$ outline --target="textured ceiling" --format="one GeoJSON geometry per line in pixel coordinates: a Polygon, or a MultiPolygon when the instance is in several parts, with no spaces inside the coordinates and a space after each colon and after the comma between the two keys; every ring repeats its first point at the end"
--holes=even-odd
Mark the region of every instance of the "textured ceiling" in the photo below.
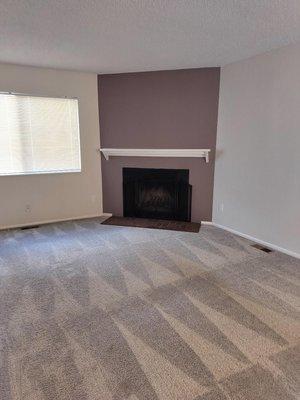
{"type": "Polygon", "coordinates": [[[300,40],[300,0],[0,0],[0,62],[4,62],[90,71],[101,73],[186,68],[224,65],[286,44],[300,40]]]}

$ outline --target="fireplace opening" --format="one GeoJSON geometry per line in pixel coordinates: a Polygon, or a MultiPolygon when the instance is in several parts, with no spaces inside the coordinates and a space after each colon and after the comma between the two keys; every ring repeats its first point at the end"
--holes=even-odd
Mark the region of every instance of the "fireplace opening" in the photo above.
{"type": "Polygon", "coordinates": [[[189,183],[189,170],[181,169],[158,169],[136,168],[123,168],[123,213],[125,217],[149,218],[185,221],[191,221],[191,209],[192,187],[189,183]]]}

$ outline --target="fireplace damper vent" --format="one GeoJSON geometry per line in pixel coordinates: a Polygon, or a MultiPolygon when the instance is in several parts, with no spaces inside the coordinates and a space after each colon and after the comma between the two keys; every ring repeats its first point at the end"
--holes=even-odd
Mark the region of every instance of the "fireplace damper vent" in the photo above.
{"type": "Polygon", "coordinates": [[[123,212],[125,217],[131,217],[148,218],[187,221],[191,221],[191,203],[192,187],[189,183],[189,170],[177,169],[155,169],[133,168],[123,168],[123,212]]]}

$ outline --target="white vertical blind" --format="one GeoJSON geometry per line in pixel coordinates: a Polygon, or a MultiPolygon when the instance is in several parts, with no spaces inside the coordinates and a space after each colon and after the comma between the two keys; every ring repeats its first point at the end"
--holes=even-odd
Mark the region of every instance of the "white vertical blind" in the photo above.
{"type": "Polygon", "coordinates": [[[9,175],[64,172],[75,172],[81,170],[80,143],[78,109],[78,101],[74,99],[40,97],[0,93],[0,175],[9,175]]]}

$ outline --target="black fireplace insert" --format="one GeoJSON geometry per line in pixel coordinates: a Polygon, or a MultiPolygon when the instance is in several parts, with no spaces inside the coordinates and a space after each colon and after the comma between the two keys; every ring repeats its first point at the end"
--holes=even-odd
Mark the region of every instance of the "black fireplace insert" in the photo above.
{"type": "Polygon", "coordinates": [[[134,168],[123,168],[123,213],[125,217],[151,218],[184,221],[191,221],[191,209],[192,187],[189,183],[189,170],[183,169],[156,169],[134,168]]]}

